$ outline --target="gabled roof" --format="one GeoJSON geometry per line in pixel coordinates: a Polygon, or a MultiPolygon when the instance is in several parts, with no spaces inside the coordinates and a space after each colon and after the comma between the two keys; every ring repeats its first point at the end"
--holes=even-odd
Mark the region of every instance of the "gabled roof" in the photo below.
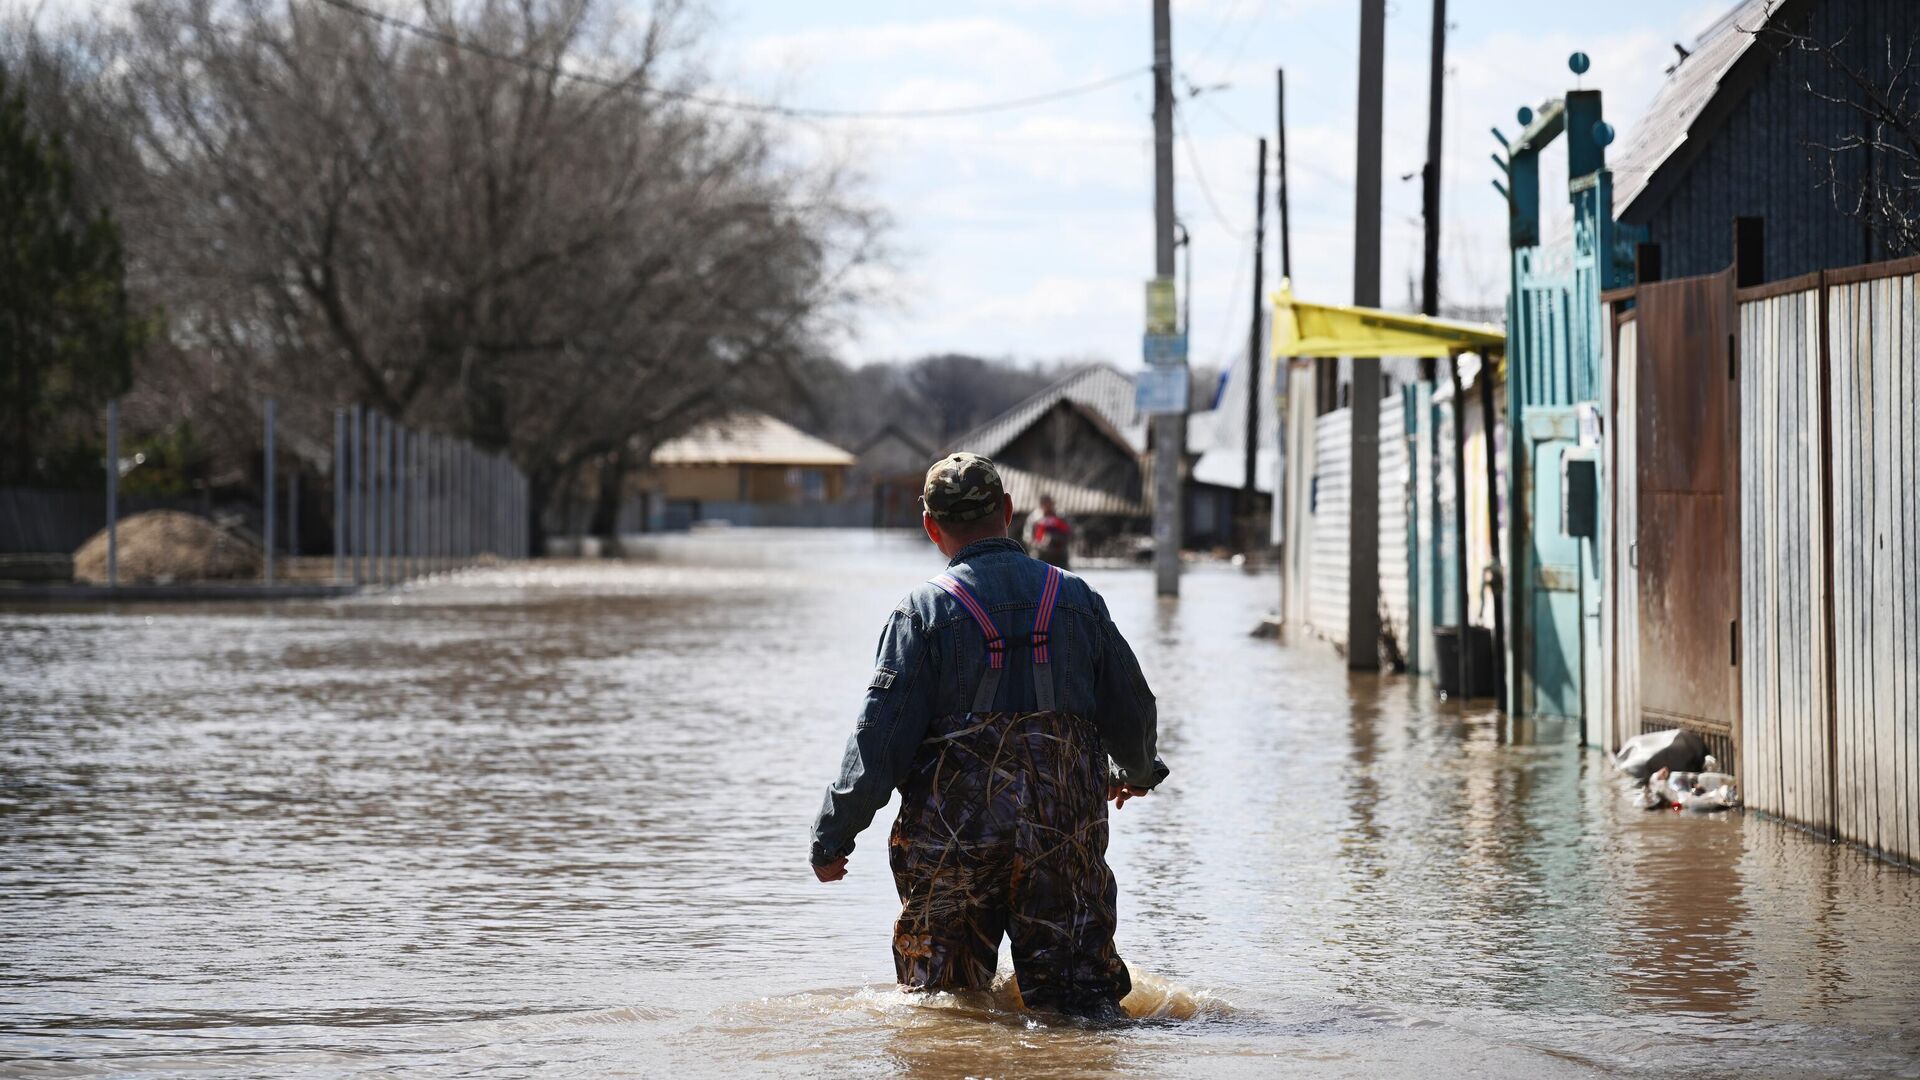
{"type": "Polygon", "coordinates": [[[873,432],[854,449],[855,455],[864,455],[872,448],[888,438],[892,438],[931,462],[935,459],[935,455],[922,440],[909,434],[892,422],[887,422],[873,432]]]}
{"type": "Polygon", "coordinates": [[[1751,84],[1750,73],[1763,64],[1742,70],[1736,67],[1758,41],[1757,31],[1778,15],[1784,0],[1741,0],[1699,37],[1691,51],[1673,70],[1634,131],[1633,139],[1611,165],[1615,181],[1613,205],[1615,217],[1625,219],[1637,201],[1648,195],[1664,172],[1680,173],[1703,147],[1711,123],[1701,123],[1703,115],[1722,93],[1737,94],[1751,84]]]}
{"type": "Polygon", "coordinates": [[[1025,511],[1037,506],[1040,493],[1054,497],[1056,510],[1070,518],[1078,516],[1107,516],[1144,517],[1148,515],[1147,509],[1140,501],[1118,494],[1082,485],[1065,482],[1005,465],[997,465],[1004,489],[1012,498],[1017,510],[1025,511]]]}
{"type": "Polygon", "coordinates": [[[837,446],[807,434],[765,413],[743,412],[701,424],[679,438],[666,442],[654,450],[651,461],[654,466],[723,465],[751,464],[826,467],[855,465],[856,457],[837,446]]]}
{"type": "Polygon", "coordinates": [[[1146,451],[1147,419],[1136,411],[1134,379],[1107,364],[1093,364],[1079,370],[1029,398],[990,421],[954,440],[951,449],[983,454],[990,457],[997,454],[1061,400],[1075,403],[1100,421],[1135,454],[1146,451]]]}

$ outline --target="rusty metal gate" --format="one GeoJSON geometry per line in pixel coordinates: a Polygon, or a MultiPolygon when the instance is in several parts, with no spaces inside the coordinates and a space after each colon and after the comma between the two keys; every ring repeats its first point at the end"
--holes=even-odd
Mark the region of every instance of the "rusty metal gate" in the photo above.
{"type": "Polygon", "coordinates": [[[1739,761],[1739,554],[1737,358],[1732,270],[1720,274],[1638,286],[1636,298],[1637,369],[1636,373],[1637,515],[1632,560],[1637,567],[1639,703],[1643,730],[1689,727],[1705,735],[1725,768],[1739,761]]]}

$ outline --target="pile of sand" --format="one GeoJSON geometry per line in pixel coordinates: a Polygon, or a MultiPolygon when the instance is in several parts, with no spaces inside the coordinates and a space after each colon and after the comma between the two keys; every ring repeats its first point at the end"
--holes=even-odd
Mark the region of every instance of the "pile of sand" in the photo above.
{"type": "MultiPolygon", "coordinates": [[[[263,572],[263,556],[258,544],[197,516],[177,511],[163,510],[136,514],[118,523],[118,580],[120,584],[156,584],[256,578],[263,572]]],[[[90,584],[106,584],[107,534],[104,529],[87,540],[73,555],[74,580],[90,584]]]]}

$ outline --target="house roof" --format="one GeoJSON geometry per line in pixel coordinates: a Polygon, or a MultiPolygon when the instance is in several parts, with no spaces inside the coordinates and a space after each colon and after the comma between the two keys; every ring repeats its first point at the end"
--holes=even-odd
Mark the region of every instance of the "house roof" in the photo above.
{"type": "Polygon", "coordinates": [[[997,465],[1004,489],[1012,498],[1016,508],[1025,511],[1037,506],[1040,493],[1053,495],[1057,512],[1069,517],[1106,515],[1134,517],[1145,517],[1149,513],[1140,500],[1082,485],[1063,482],[1024,470],[1004,465],[997,465]]]}
{"type": "Polygon", "coordinates": [[[952,449],[992,456],[997,454],[1061,400],[1075,403],[1100,421],[1137,455],[1146,451],[1147,421],[1136,409],[1134,379],[1107,364],[1093,364],[1079,370],[953,441],[952,449]]]}
{"type": "Polygon", "coordinates": [[[1631,142],[1611,165],[1615,181],[1613,207],[1616,218],[1626,218],[1635,203],[1660,186],[1654,182],[1664,173],[1682,171],[1704,145],[1706,130],[1695,131],[1707,109],[1724,90],[1734,90],[1747,84],[1735,67],[1759,40],[1756,31],[1778,12],[1783,0],[1740,0],[1697,39],[1689,55],[1674,68],[1634,131],[1631,142]]]}
{"type": "Polygon", "coordinates": [[[909,434],[892,422],[887,422],[877,429],[854,449],[855,454],[864,455],[871,449],[889,438],[894,440],[932,462],[936,457],[923,441],[909,434]]]}
{"type": "Polygon", "coordinates": [[[856,465],[856,458],[842,448],[807,434],[765,413],[742,412],[701,424],[679,438],[664,443],[654,450],[651,461],[654,466],[751,464],[826,467],[856,465]]]}

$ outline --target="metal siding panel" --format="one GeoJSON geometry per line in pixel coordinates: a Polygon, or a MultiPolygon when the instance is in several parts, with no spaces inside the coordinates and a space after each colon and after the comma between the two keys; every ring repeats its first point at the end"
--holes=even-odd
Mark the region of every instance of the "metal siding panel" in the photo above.
{"type": "MultiPolygon", "coordinates": [[[[1906,693],[1906,673],[1911,661],[1905,615],[1907,578],[1905,571],[1907,538],[1904,517],[1904,459],[1908,409],[1888,408],[1888,456],[1882,460],[1888,474],[1887,537],[1889,619],[1886,626],[1892,663],[1889,675],[1891,708],[1886,719],[1886,736],[1880,752],[1888,758],[1882,771],[1886,784],[1887,801],[1883,807],[1882,849],[1891,853],[1899,848],[1904,827],[1900,753],[1900,722],[1911,706],[1906,693]]],[[[1897,324],[1894,310],[1898,281],[1888,278],[1882,291],[1886,304],[1882,307],[1876,338],[1887,359],[1889,394],[1884,403],[1910,402],[1904,374],[1892,336],[1897,324]]]]}
{"type": "MultiPolygon", "coordinates": [[[[1901,628],[1901,662],[1896,674],[1901,682],[1901,710],[1893,722],[1893,764],[1895,768],[1895,827],[1887,851],[1893,855],[1910,856],[1917,812],[1912,765],[1912,727],[1920,709],[1914,690],[1915,667],[1920,664],[1920,650],[1914,649],[1914,589],[1916,585],[1914,553],[1918,547],[1914,524],[1914,421],[1911,406],[1898,412],[1901,437],[1901,474],[1895,487],[1901,501],[1901,545],[1898,550],[1901,573],[1899,624],[1901,628]]],[[[1895,369],[1901,378],[1901,403],[1913,401],[1912,356],[1907,350],[1905,326],[1914,301],[1911,278],[1888,281],[1891,302],[1885,323],[1888,353],[1895,358],[1895,369]]]]}
{"type": "MultiPolygon", "coordinates": [[[[1741,699],[1750,704],[1746,715],[1755,733],[1741,744],[1740,762],[1733,764],[1745,787],[1745,800],[1754,809],[1768,809],[1775,799],[1765,762],[1775,743],[1768,733],[1773,720],[1766,696],[1766,684],[1775,668],[1768,658],[1772,654],[1763,583],[1750,581],[1740,591],[1743,647],[1751,662],[1741,666],[1741,699]]],[[[1764,304],[1748,304],[1740,309],[1741,371],[1747,375],[1740,383],[1741,417],[1748,420],[1740,428],[1741,517],[1750,523],[1763,523],[1764,517],[1751,513],[1752,503],[1768,495],[1761,462],[1770,420],[1763,408],[1765,368],[1759,359],[1759,318],[1764,312],[1764,304]]],[[[1749,526],[1740,531],[1741,567],[1764,567],[1764,529],[1749,526]]]]}
{"type": "Polygon", "coordinates": [[[1834,326],[1843,343],[1835,352],[1836,376],[1847,386],[1843,439],[1845,451],[1846,507],[1842,516],[1847,523],[1847,541],[1843,554],[1847,582],[1848,620],[1839,643],[1849,670],[1843,732],[1846,777],[1841,796],[1845,801],[1845,817],[1840,830],[1844,838],[1857,841],[1862,834],[1865,813],[1860,760],[1860,726],[1866,703],[1865,671],[1871,642],[1865,633],[1868,595],[1862,556],[1865,475],[1862,467],[1863,405],[1862,380],[1867,373],[1857,350],[1857,309],[1852,287],[1836,289],[1837,311],[1843,313],[1834,326]]]}
{"type": "MultiPolygon", "coordinates": [[[[1774,351],[1775,362],[1769,389],[1769,408],[1774,421],[1767,448],[1769,462],[1771,558],[1763,569],[1772,598],[1770,614],[1777,639],[1784,638],[1781,649],[1773,661],[1778,669],[1771,681],[1774,687],[1773,732],[1778,806],[1782,814],[1790,818],[1798,816],[1798,785],[1788,766],[1798,749],[1794,723],[1797,666],[1792,655],[1794,623],[1794,583],[1790,570],[1793,549],[1791,495],[1786,485],[1793,418],[1784,401],[1789,381],[1774,351]]],[[[1769,302],[1766,332],[1770,348],[1777,349],[1779,304],[1769,302]]]]}
{"type": "Polygon", "coordinates": [[[1791,520],[1795,537],[1792,570],[1795,581],[1795,620],[1796,712],[1792,719],[1797,752],[1794,762],[1800,803],[1798,820],[1809,826],[1820,826],[1824,817],[1824,799],[1819,778],[1824,772],[1823,757],[1812,731],[1816,720],[1824,727],[1824,693],[1820,687],[1817,641],[1821,622],[1815,615],[1819,590],[1811,556],[1818,544],[1819,532],[1813,521],[1820,487],[1809,482],[1809,466],[1817,436],[1813,411],[1809,407],[1809,388],[1817,385],[1815,366],[1804,353],[1806,307],[1804,294],[1794,294],[1777,299],[1783,318],[1779,344],[1782,376],[1788,379],[1787,403],[1794,416],[1790,468],[1785,482],[1793,498],[1791,520]]]}
{"type": "Polygon", "coordinates": [[[1824,582],[1818,553],[1822,542],[1820,515],[1822,485],[1817,478],[1819,435],[1817,414],[1818,388],[1817,354],[1810,356],[1806,348],[1808,321],[1817,317],[1817,309],[1810,310],[1805,292],[1780,299],[1792,316],[1787,325],[1782,354],[1794,379],[1792,393],[1797,419],[1795,469],[1788,481],[1799,495],[1795,519],[1800,537],[1796,565],[1801,584],[1798,626],[1802,641],[1796,657],[1802,666],[1801,712],[1796,721],[1802,753],[1799,762],[1804,824],[1817,828],[1825,826],[1826,812],[1824,735],[1826,710],[1825,668],[1822,656],[1824,635],[1824,582]]]}
{"type": "Polygon", "coordinates": [[[1638,685],[1639,672],[1638,575],[1634,550],[1638,538],[1637,458],[1638,321],[1633,318],[1619,327],[1616,434],[1617,464],[1614,474],[1614,511],[1618,525],[1615,542],[1616,562],[1613,591],[1616,623],[1615,734],[1620,742],[1641,733],[1638,685]]]}
{"type": "MultiPolygon", "coordinates": [[[[1901,718],[1905,745],[1905,821],[1904,846],[1898,854],[1909,862],[1920,863],[1920,709],[1910,700],[1908,712],[1901,718]]],[[[1900,355],[1904,366],[1910,367],[1920,354],[1920,275],[1910,275],[1903,280],[1900,313],[1900,355]]],[[[1907,502],[1910,522],[1920,527],[1920,491],[1916,491],[1915,479],[1920,477],[1920,438],[1911,438],[1902,491],[1907,502]]],[[[1902,594],[1911,625],[1920,625],[1920,582],[1910,578],[1908,590],[1902,594]]],[[[1920,649],[1910,650],[1904,667],[1910,686],[1920,690],[1920,649]]],[[[1910,535],[1909,552],[1915,574],[1920,576],[1920,544],[1910,535]]],[[[1912,411],[1906,410],[1905,419],[1911,433],[1916,422],[1912,411]]]]}
{"type": "MultiPolygon", "coordinates": [[[[1764,554],[1758,570],[1765,596],[1766,616],[1776,646],[1785,621],[1784,602],[1788,599],[1779,569],[1782,565],[1785,515],[1778,512],[1784,419],[1780,405],[1781,378],[1776,365],[1770,366],[1763,404],[1768,426],[1761,448],[1764,490],[1768,505],[1776,512],[1763,514],[1764,554]]],[[[1777,649],[1766,661],[1772,668],[1765,680],[1767,725],[1763,736],[1771,741],[1764,779],[1769,789],[1772,812],[1791,815],[1792,793],[1781,767],[1790,752],[1782,721],[1790,691],[1783,657],[1777,649]]],[[[1773,320],[1769,316],[1763,334],[1770,340],[1773,320]]],[[[1775,314],[1771,304],[1764,310],[1768,316],[1775,314]]]]}
{"type": "Polygon", "coordinates": [[[1880,281],[1867,284],[1871,312],[1867,323],[1873,362],[1875,396],[1872,403],[1874,416],[1873,495],[1875,541],[1874,584],[1876,686],[1871,749],[1873,815],[1870,845],[1883,850],[1891,795],[1888,767],[1891,719],[1898,706],[1894,696],[1894,667],[1899,661],[1891,628],[1895,604],[1890,510],[1892,499],[1890,460],[1893,448],[1894,421],[1892,367],[1883,330],[1887,301],[1880,281]]]}
{"type": "MultiPolygon", "coordinates": [[[[1901,848],[1895,853],[1910,862],[1920,862],[1920,706],[1915,705],[1915,691],[1920,691],[1920,649],[1911,645],[1903,666],[1910,690],[1907,712],[1899,719],[1904,752],[1903,805],[1901,848]]],[[[1920,345],[1920,335],[1915,332],[1917,292],[1920,275],[1911,275],[1900,281],[1901,298],[1898,310],[1897,352],[1903,368],[1910,371],[1920,345]]],[[[1910,525],[1920,529],[1920,495],[1915,492],[1915,478],[1920,476],[1920,438],[1913,437],[1915,421],[1911,409],[1902,411],[1909,435],[1906,468],[1901,486],[1910,525]]],[[[1920,627],[1920,580],[1920,543],[1910,530],[1907,544],[1910,576],[1902,598],[1910,628],[1920,627]]]]}
{"type": "Polygon", "coordinates": [[[1315,633],[1344,645],[1346,641],[1350,513],[1351,440],[1351,411],[1342,409],[1321,416],[1316,423],[1316,499],[1312,548],[1310,621],[1315,633]]]}
{"type": "Polygon", "coordinates": [[[1832,427],[1834,538],[1830,555],[1834,563],[1835,775],[1836,779],[1834,834],[1846,837],[1852,833],[1853,791],[1850,726],[1854,712],[1854,650],[1855,588],[1853,559],[1855,462],[1852,450],[1854,426],[1852,421],[1854,369],[1846,331],[1849,315],[1843,288],[1830,288],[1826,290],[1829,307],[1826,345],[1829,353],[1830,421],[1832,427]]]}
{"type": "Polygon", "coordinates": [[[1785,720],[1792,710],[1791,659],[1791,583],[1781,571],[1787,559],[1789,515],[1783,512],[1782,474],[1790,419],[1780,405],[1786,380],[1776,352],[1778,304],[1768,303],[1762,333],[1769,351],[1765,407],[1769,421],[1763,450],[1766,463],[1766,514],[1767,555],[1758,570],[1767,593],[1767,619],[1777,649],[1767,661],[1774,669],[1767,679],[1769,719],[1766,737],[1770,738],[1768,783],[1772,786],[1775,812],[1788,816],[1795,814],[1795,790],[1783,767],[1793,752],[1790,729],[1785,720]]]}
{"type": "MultiPolygon", "coordinates": [[[[1763,810],[1778,806],[1778,792],[1771,763],[1777,739],[1772,736],[1772,687],[1780,669],[1770,626],[1768,583],[1763,575],[1739,590],[1751,661],[1741,671],[1741,698],[1749,703],[1749,719],[1756,733],[1741,743],[1740,775],[1747,791],[1747,805],[1763,810]]],[[[1767,564],[1768,518],[1749,512],[1749,500],[1767,500],[1773,488],[1766,480],[1766,446],[1773,416],[1765,410],[1767,367],[1751,353],[1741,357],[1741,417],[1748,422],[1741,425],[1741,516],[1750,526],[1741,530],[1741,567],[1753,567],[1754,574],[1767,564]]],[[[1741,342],[1760,342],[1759,325],[1765,307],[1757,304],[1741,309],[1741,342]]]]}
{"type": "Polygon", "coordinates": [[[1830,739],[1832,700],[1826,613],[1833,601],[1829,591],[1831,550],[1827,544],[1825,514],[1829,448],[1822,433],[1825,418],[1821,393],[1820,289],[1804,294],[1799,340],[1801,365],[1807,372],[1805,406],[1809,421],[1807,439],[1810,450],[1803,482],[1810,496],[1808,514],[1811,597],[1809,632],[1813,643],[1814,707],[1810,714],[1809,737],[1818,749],[1815,777],[1817,824],[1824,829],[1832,829],[1831,761],[1833,749],[1830,739]]]}
{"type": "Polygon", "coordinates": [[[1907,855],[1915,809],[1914,777],[1909,762],[1909,726],[1916,714],[1913,679],[1920,652],[1915,643],[1914,610],[1915,575],[1913,562],[1916,542],[1912,510],[1913,410],[1914,388],[1910,375],[1912,357],[1905,349],[1904,327],[1913,302],[1909,279],[1891,278],[1886,281],[1889,304],[1885,332],[1886,347],[1898,386],[1896,400],[1910,406],[1896,411],[1895,420],[1897,435],[1897,478],[1893,486],[1894,512],[1900,538],[1895,550],[1897,581],[1895,622],[1899,635],[1896,674],[1899,708],[1891,718],[1893,797],[1886,852],[1897,857],[1907,855]]]}
{"type": "Polygon", "coordinates": [[[1804,775],[1807,654],[1804,623],[1806,579],[1803,569],[1804,547],[1802,491],[1795,481],[1803,453],[1804,418],[1798,408],[1800,368],[1790,350],[1793,314],[1788,297],[1771,300],[1770,344],[1775,365],[1775,395],[1782,420],[1776,435],[1781,461],[1774,514],[1780,517],[1783,539],[1782,562],[1778,573],[1783,591],[1781,677],[1788,687],[1787,703],[1776,719],[1782,751],[1781,776],[1787,811],[1793,820],[1805,822],[1808,796],[1804,775]]]}
{"type": "Polygon", "coordinates": [[[1379,419],[1379,473],[1378,516],[1380,541],[1377,555],[1380,595],[1387,609],[1388,617],[1403,651],[1407,650],[1412,632],[1409,623],[1409,573],[1407,549],[1410,466],[1405,434],[1404,410],[1399,394],[1381,401],[1379,419]]]}

